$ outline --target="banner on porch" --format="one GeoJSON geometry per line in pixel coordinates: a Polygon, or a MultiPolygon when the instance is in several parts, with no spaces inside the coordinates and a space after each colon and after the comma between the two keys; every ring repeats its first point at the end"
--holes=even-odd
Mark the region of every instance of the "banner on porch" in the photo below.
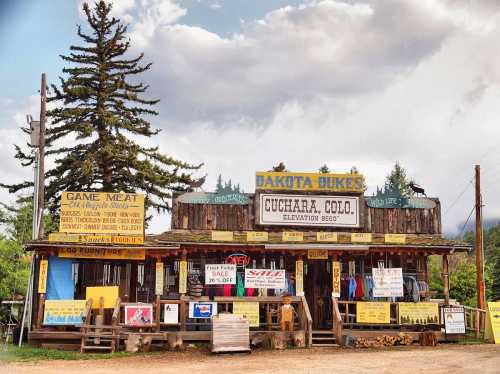
{"type": "Polygon", "coordinates": [[[209,285],[236,284],[236,264],[205,264],[205,284],[209,285]]]}
{"type": "Polygon", "coordinates": [[[398,323],[401,324],[422,325],[431,324],[439,324],[439,307],[437,303],[425,302],[420,302],[416,303],[410,302],[399,302],[398,305],[398,323]]]}
{"type": "Polygon", "coordinates": [[[340,298],[341,290],[341,282],[340,278],[341,274],[340,263],[339,261],[333,261],[332,264],[332,297],[340,298]]]}
{"type": "Polygon", "coordinates": [[[136,304],[134,305],[126,305],[125,308],[125,320],[124,318],[125,325],[132,326],[136,326],[151,325],[153,322],[153,304],[136,304]]]}
{"type": "Polygon", "coordinates": [[[295,270],[296,268],[295,274],[296,296],[304,296],[304,272],[303,261],[298,259],[295,263],[295,270]]]}
{"type": "Polygon", "coordinates": [[[500,344],[500,302],[488,302],[486,323],[485,328],[485,340],[492,342],[496,344],[500,344]]]}
{"type": "Polygon", "coordinates": [[[249,320],[249,327],[259,327],[259,302],[233,302],[233,314],[240,316],[245,319],[249,320]]]}
{"type": "Polygon", "coordinates": [[[48,260],[44,259],[40,261],[39,268],[39,276],[38,289],[38,293],[46,293],[46,289],[48,272],[48,260]]]}
{"type": "Polygon", "coordinates": [[[189,302],[189,318],[210,318],[213,316],[217,315],[217,302],[189,302]]]}
{"type": "Polygon", "coordinates": [[[463,307],[445,307],[441,310],[443,310],[443,316],[445,328],[445,334],[465,334],[466,330],[465,321],[465,311],[463,307]]]}
{"type": "Polygon", "coordinates": [[[374,285],[373,294],[374,297],[400,297],[404,296],[403,283],[402,268],[373,268],[372,273],[374,285]]]}
{"type": "Polygon", "coordinates": [[[162,262],[156,262],[155,269],[155,295],[161,295],[163,294],[164,284],[164,267],[162,262]]]}
{"type": "Polygon", "coordinates": [[[261,269],[245,269],[245,288],[277,289],[286,289],[285,274],[285,270],[261,269]]]}
{"type": "Polygon", "coordinates": [[[356,302],[356,323],[379,324],[390,324],[390,302],[356,302]]]}
{"type": "Polygon", "coordinates": [[[184,295],[187,291],[187,261],[183,260],[179,262],[179,293],[184,295]]]}
{"type": "Polygon", "coordinates": [[[86,300],[46,300],[44,306],[44,314],[43,325],[77,325],[83,323],[83,316],[86,303],[86,300]]]}
{"type": "Polygon", "coordinates": [[[179,305],[177,304],[164,304],[164,317],[163,319],[164,323],[169,324],[177,324],[179,321],[179,305]]]}

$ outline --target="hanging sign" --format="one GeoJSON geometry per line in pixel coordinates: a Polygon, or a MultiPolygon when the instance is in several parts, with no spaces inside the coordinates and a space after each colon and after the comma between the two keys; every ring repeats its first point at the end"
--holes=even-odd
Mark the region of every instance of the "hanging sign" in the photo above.
{"type": "Polygon", "coordinates": [[[211,240],[214,241],[233,241],[234,237],[233,236],[233,232],[231,231],[211,231],[211,240]]]}
{"type": "Polygon", "coordinates": [[[98,287],[86,287],[86,300],[92,299],[92,308],[97,310],[100,306],[99,301],[101,297],[104,299],[104,308],[114,308],[116,304],[116,301],[119,296],[119,286],[100,286],[98,287]]]}
{"type": "Polygon", "coordinates": [[[125,316],[124,321],[126,326],[136,326],[153,325],[153,305],[149,304],[143,304],[139,303],[132,305],[126,305],[124,310],[125,312],[125,316]]]}
{"type": "Polygon", "coordinates": [[[133,248],[116,248],[112,247],[106,248],[90,248],[68,247],[63,247],[58,249],[58,257],[65,258],[79,258],[96,259],[119,260],[145,260],[145,249],[133,248]]]}
{"type": "Polygon", "coordinates": [[[338,261],[333,261],[332,264],[332,297],[339,298],[340,298],[341,290],[341,282],[340,278],[341,274],[340,262],[338,261]]]}
{"type": "Polygon", "coordinates": [[[295,264],[295,270],[296,268],[295,275],[296,296],[304,296],[304,276],[303,261],[301,260],[297,260],[295,264]]]}
{"type": "Polygon", "coordinates": [[[259,327],[259,302],[233,302],[233,314],[240,316],[245,319],[249,321],[249,327],[259,327]]]}
{"type": "Polygon", "coordinates": [[[356,322],[359,323],[382,324],[390,324],[390,302],[356,302],[356,322]]]}
{"type": "Polygon", "coordinates": [[[372,268],[372,275],[374,284],[373,293],[373,297],[400,297],[404,296],[403,283],[402,268],[372,268]]]}
{"type": "Polygon", "coordinates": [[[303,240],[303,233],[301,232],[283,232],[282,235],[282,241],[285,242],[302,242],[303,240]]]}
{"type": "Polygon", "coordinates": [[[189,318],[210,318],[213,316],[217,315],[217,302],[189,302],[189,318]]]}
{"type": "Polygon", "coordinates": [[[268,241],[268,232],[257,232],[253,231],[251,232],[247,232],[246,234],[246,238],[247,242],[264,242],[268,241]]]}
{"type": "Polygon", "coordinates": [[[237,266],[237,268],[243,268],[247,266],[250,262],[250,258],[248,255],[244,254],[233,254],[229,256],[228,256],[225,261],[226,264],[233,264],[237,266]]]}
{"type": "Polygon", "coordinates": [[[46,287],[48,271],[48,260],[45,259],[40,261],[39,268],[39,276],[38,289],[38,293],[46,293],[46,287]]]}
{"type": "Polygon", "coordinates": [[[300,195],[268,194],[263,194],[259,196],[260,202],[258,216],[260,225],[308,226],[347,227],[359,227],[359,198],[346,196],[300,195]]]}
{"type": "Polygon", "coordinates": [[[205,284],[209,285],[236,284],[236,264],[205,264],[205,284]]]}
{"type": "Polygon", "coordinates": [[[422,325],[431,324],[439,324],[439,308],[438,303],[426,302],[420,302],[416,303],[408,302],[399,302],[398,305],[398,323],[401,324],[422,325]]]}
{"type": "Polygon", "coordinates": [[[163,294],[164,282],[164,270],[163,263],[161,262],[156,262],[155,271],[155,294],[157,295],[161,295],[163,294]]]}
{"type": "Polygon", "coordinates": [[[338,240],[338,234],[334,232],[317,232],[317,239],[315,239],[319,242],[337,242],[338,240]]]}
{"type": "Polygon", "coordinates": [[[398,244],[405,244],[406,242],[406,234],[386,234],[385,233],[384,238],[385,243],[398,244]]]}
{"type": "Polygon", "coordinates": [[[261,269],[250,269],[246,268],[245,271],[245,288],[251,288],[274,289],[286,289],[285,274],[285,270],[261,269]]]}
{"type": "Polygon", "coordinates": [[[309,260],[324,260],[328,259],[328,250],[324,249],[309,249],[307,252],[307,256],[309,260]]]}
{"type": "Polygon", "coordinates": [[[126,193],[88,192],[70,192],[66,191],[61,194],[60,225],[59,231],[65,233],[92,233],[133,235],[144,236],[144,194],[126,193]]]}
{"type": "Polygon", "coordinates": [[[488,302],[486,323],[485,328],[485,340],[492,342],[496,344],[500,344],[500,302],[488,302]]]}
{"type": "Polygon", "coordinates": [[[319,191],[342,192],[355,192],[360,193],[364,192],[364,178],[362,174],[341,173],[337,174],[329,173],[301,173],[279,172],[256,172],[256,190],[270,190],[293,191],[319,191]]]}
{"type": "Polygon", "coordinates": [[[445,334],[466,334],[465,317],[465,311],[463,307],[443,307],[443,316],[445,328],[445,334]]]}
{"type": "Polygon", "coordinates": [[[189,204],[210,204],[237,205],[245,205],[249,204],[250,200],[246,195],[239,193],[234,192],[228,193],[218,193],[196,192],[189,192],[181,195],[176,198],[177,202],[189,204]]]}
{"type": "Polygon", "coordinates": [[[126,235],[128,236],[118,235],[105,235],[83,234],[71,234],[56,232],[58,233],[50,233],[48,238],[50,242],[76,243],[105,244],[126,244],[137,245],[144,244],[144,236],[134,236],[126,235]]]}
{"type": "Polygon", "coordinates": [[[163,318],[164,323],[169,324],[178,324],[179,320],[179,305],[177,304],[164,304],[164,320],[163,318]]]}
{"type": "Polygon", "coordinates": [[[187,261],[184,260],[179,262],[179,294],[183,294],[187,293],[187,261]]]}
{"type": "Polygon", "coordinates": [[[44,314],[43,325],[77,325],[83,323],[83,316],[86,304],[86,300],[46,300],[44,306],[44,314]]]}

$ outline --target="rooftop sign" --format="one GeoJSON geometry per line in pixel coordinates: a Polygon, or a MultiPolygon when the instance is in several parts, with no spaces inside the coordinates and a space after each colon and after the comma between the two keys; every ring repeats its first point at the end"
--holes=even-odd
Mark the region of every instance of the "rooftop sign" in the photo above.
{"type": "Polygon", "coordinates": [[[340,192],[351,192],[360,193],[364,192],[364,179],[363,175],[346,173],[341,174],[321,173],[301,173],[279,172],[256,172],[256,190],[269,190],[292,191],[317,191],[340,192]]]}

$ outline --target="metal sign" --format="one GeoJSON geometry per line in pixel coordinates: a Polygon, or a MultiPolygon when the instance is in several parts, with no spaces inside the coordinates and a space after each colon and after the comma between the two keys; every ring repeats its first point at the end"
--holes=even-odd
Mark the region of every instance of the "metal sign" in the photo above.
{"type": "Polygon", "coordinates": [[[270,194],[260,194],[259,202],[260,201],[258,214],[259,220],[259,224],[264,225],[307,226],[344,227],[359,227],[360,223],[359,214],[359,197],[337,196],[326,196],[270,194]]]}
{"type": "Polygon", "coordinates": [[[374,208],[398,208],[421,209],[432,209],[436,207],[436,203],[431,199],[424,197],[409,197],[403,196],[399,188],[395,187],[386,186],[382,189],[377,188],[377,191],[375,195],[370,197],[366,197],[367,205],[374,208]]]}
{"type": "Polygon", "coordinates": [[[250,202],[249,198],[245,195],[241,193],[234,192],[226,193],[218,193],[196,192],[188,192],[190,193],[185,193],[177,197],[176,201],[181,203],[192,204],[211,204],[234,205],[246,205],[250,202]]]}
{"type": "Polygon", "coordinates": [[[364,179],[363,175],[346,173],[339,174],[321,173],[301,173],[279,172],[256,172],[256,190],[270,190],[293,191],[319,191],[342,192],[349,192],[362,193],[364,190],[364,179]]]}

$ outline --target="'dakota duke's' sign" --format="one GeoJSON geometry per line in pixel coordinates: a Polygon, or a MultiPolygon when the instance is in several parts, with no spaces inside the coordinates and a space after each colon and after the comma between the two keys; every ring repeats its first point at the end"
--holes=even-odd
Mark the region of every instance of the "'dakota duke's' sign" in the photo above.
{"type": "Polygon", "coordinates": [[[342,192],[353,192],[362,193],[364,190],[364,175],[347,173],[342,174],[320,173],[301,173],[279,172],[256,172],[256,189],[261,190],[303,191],[319,191],[342,192]]]}
{"type": "Polygon", "coordinates": [[[245,269],[245,288],[252,288],[275,289],[282,289],[286,288],[285,275],[285,270],[261,269],[245,269]]]}
{"type": "Polygon", "coordinates": [[[321,196],[299,195],[269,194],[261,194],[258,216],[260,220],[260,225],[279,225],[349,227],[359,227],[359,198],[347,196],[321,196]]]}

